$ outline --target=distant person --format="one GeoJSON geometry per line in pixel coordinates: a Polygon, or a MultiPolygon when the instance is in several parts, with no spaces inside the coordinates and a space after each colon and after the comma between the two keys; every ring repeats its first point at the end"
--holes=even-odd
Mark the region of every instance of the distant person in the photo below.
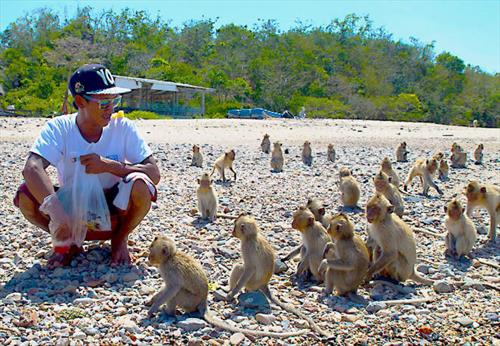
{"type": "MultiPolygon", "coordinates": [[[[119,104],[122,94],[131,90],[116,86],[111,72],[100,64],[83,65],[73,73],[68,83],[68,87],[73,96],[77,113],[55,117],[47,122],[32,147],[22,173],[25,180],[18,189],[14,201],[28,221],[49,233],[49,223],[53,221],[53,238],[62,241],[68,238],[69,226],[64,222],[57,227],[61,220],[69,220],[55,194],[57,187],[53,186],[46,169],[50,164],[57,169],[59,184],[63,186],[70,181],[75,168],[75,163],[78,159],[85,167],[87,173],[98,174],[110,210],[112,229],[107,231],[87,230],[86,240],[111,240],[111,265],[130,264],[132,260],[127,245],[128,236],[139,224],[149,211],[151,202],[156,200],[156,186],[160,179],[160,174],[151,150],[140,136],[133,122],[123,117],[111,117],[115,106],[119,104]],[[51,217],[40,212],[39,207],[49,199],[54,206],[49,213],[51,217]]],[[[82,250],[73,244],[66,253],[54,253],[47,263],[49,267],[69,264],[73,256],[82,250]]]]}

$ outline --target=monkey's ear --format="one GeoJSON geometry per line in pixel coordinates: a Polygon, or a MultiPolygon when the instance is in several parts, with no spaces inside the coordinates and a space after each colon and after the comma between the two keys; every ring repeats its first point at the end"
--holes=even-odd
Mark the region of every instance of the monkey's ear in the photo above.
{"type": "Polygon", "coordinates": [[[394,211],[394,207],[393,205],[389,205],[387,208],[387,213],[392,214],[394,211]]]}
{"type": "Polygon", "coordinates": [[[485,194],[487,192],[486,187],[481,187],[480,190],[481,193],[485,194]]]}
{"type": "Polygon", "coordinates": [[[319,210],[318,208],[318,212],[320,215],[324,215],[325,213],[325,208],[320,208],[319,210]]]}
{"type": "Polygon", "coordinates": [[[448,207],[446,206],[444,206],[444,212],[447,213],[448,209],[448,207]]]}
{"type": "Polygon", "coordinates": [[[308,206],[312,201],[310,198],[308,198],[307,203],[308,206]]]}
{"type": "Polygon", "coordinates": [[[462,215],[465,211],[465,208],[463,206],[462,211],[462,215]]]}
{"type": "Polygon", "coordinates": [[[427,158],[426,160],[426,164],[429,164],[429,160],[427,158]]]}
{"type": "Polygon", "coordinates": [[[388,182],[391,183],[392,183],[392,177],[388,177],[388,182]]]}
{"type": "Polygon", "coordinates": [[[336,231],[340,231],[340,226],[338,223],[336,226],[336,231]]]}
{"type": "Polygon", "coordinates": [[[162,252],[163,256],[167,257],[169,254],[169,252],[167,248],[162,248],[162,252]]]}
{"type": "Polygon", "coordinates": [[[315,218],[313,217],[309,217],[307,221],[307,225],[309,226],[313,226],[315,221],[315,218]]]}
{"type": "Polygon", "coordinates": [[[210,185],[214,184],[213,183],[213,179],[210,180],[210,185]]]}

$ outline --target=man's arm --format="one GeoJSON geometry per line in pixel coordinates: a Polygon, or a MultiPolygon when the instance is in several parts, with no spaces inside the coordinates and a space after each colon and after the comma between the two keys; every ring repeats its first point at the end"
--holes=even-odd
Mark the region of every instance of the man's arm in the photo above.
{"type": "Polygon", "coordinates": [[[156,186],[160,180],[160,174],[159,169],[153,156],[151,155],[138,164],[127,164],[102,157],[96,154],[88,154],[80,156],[81,163],[86,166],[86,173],[95,174],[107,172],[120,177],[124,177],[131,173],[137,172],[145,173],[156,186]]]}
{"type": "Polygon", "coordinates": [[[37,154],[31,152],[27,160],[24,168],[22,172],[24,178],[29,191],[30,191],[37,201],[41,204],[46,196],[53,194],[55,192],[51,181],[45,169],[50,165],[49,161],[48,161],[41,156],[37,154]]]}

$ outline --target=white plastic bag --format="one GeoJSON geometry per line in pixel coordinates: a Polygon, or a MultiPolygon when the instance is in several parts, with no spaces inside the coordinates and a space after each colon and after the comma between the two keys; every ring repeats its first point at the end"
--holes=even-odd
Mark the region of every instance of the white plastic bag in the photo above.
{"type": "Polygon", "coordinates": [[[70,181],[57,190],[56,194],[57,200],[54,200],[54,195],[47,196],[39,210],[50,215],[49,229],[51,233],[54,247],[59,252],[65,252],[73,244],[79,246],[83,243],[88,229],[93,230],[111,230],[110,215],[105,196],[98,175],[94,174],[87,174],[84,167],[77,158],[75,165],[74,173],[70,181]],[[64,234],[60,229],[65,223],[69,229],[69,235],[64,234]],[[65,211],[61,213],[60,206],[65,211]]]}

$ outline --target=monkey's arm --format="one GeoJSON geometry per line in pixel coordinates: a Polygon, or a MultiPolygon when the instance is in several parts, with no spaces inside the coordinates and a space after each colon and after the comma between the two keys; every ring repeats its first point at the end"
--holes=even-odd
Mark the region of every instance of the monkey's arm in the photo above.
{"type": "Polygon", "coordinates": [[[289,261],[291,259],[295,257],[301,252],[302,246],[303,245],[299,245],[299,246],[292,250],[288,255],[283,258],[282,259],[283,262],[289,261]]]}
{"type": "Polygon", "coordinates": [[[229,301],[233,300],[234,296],[242,290],[242,289],[254,274],[255,272],[255,268],[249,268],[247,266],[237,282],[235,287],[229,292],[227,296],[227,300],[229,301]]]}
{"type": "Polygon", "coordinates": [[[159,293],[154,296],[152,300],[153,302],[151,307],[148,313],[148,316],[151,316],[158,311],[159,308],[162,304],[171,300],[177,295],[181,288],[181,286],[178,282],[174,282],[170,281],[168,286],[165,286],[159,293]]]}
{"type": "Polygon", "coordinates": [[[396,252],[382,252],[381,256],[375,261],[369,269],[366,276],[367,280],[371,279],[372,275],[376,273],[383,269],[386,265],[397,259],[398,253],[396,252]]]}
{"type": "Polygon", "coordinates": [[[327,260],[327,266],[330,268],[341,271],[350,271],[355,269],[355,267],[351,264],[348,263],[343,260],[339,259],[335,260],[327,260]]]}

